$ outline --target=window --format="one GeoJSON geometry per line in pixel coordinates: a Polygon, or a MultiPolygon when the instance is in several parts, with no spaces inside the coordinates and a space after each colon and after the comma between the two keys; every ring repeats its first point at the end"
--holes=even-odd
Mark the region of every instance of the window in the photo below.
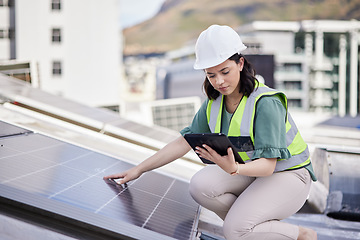
{"type": "Polygon", "coordinates": [[[14,39],[15,35],[15,33],[13,29],[8,29],[10,30],[4,29],[0,29],[0,39],[6,39],[4,38],[14,39]]]}
{"type": "Polygon", "coordinates": [[[12,7],[14,6],[14,0],[0,0],[0,7],[4,6],[7,7],[5,6],[12,7]]]}
{"type": "Polygon", "coordinates": [[[7,36],[6,35],[6,31],[2,29],[0,29],[0,39],[6,38],[7,36]]]}
{"type": "Polygon", "coordinates": [[[61,10],[61,0],[52,0],[51,3],[51,8],[53,11],[57,11],[61,10]]]}
{"type": "Polygon", "coordinates": [[[15,39],[15,30],[13,29],[9,29],[8,36],[8,38],[12,40],[13,39],[15,39]]]}
{"type": "Polygon", "coordinates": [[[52,42],[56,43],[56,42],[60,43],[61,41],[61,29],[57,28],[53,28],[55,29],[52,29],[52,42]]]}
{"type": "Polygon", "coordinates": [[[52,72],[53,76],[61,76],[62,74],[62,65],[60,61],[53,61],[52,66],[52,72]]]}

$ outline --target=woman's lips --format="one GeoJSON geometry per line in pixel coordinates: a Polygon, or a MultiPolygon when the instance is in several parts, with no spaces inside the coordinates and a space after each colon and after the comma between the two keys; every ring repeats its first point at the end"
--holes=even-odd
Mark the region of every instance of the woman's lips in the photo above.
{"type": "Polygon", "coordinates": [[[219,90],[221,91],[225,91],[229,88],[227,87],[220,87],[219,90]]]}

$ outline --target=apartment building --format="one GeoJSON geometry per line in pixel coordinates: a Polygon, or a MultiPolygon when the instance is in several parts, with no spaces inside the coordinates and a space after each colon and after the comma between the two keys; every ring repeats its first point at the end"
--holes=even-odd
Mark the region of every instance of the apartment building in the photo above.
{"type": "MultiPolygon", "coordinates": [[[[32,78],[30,82],[33,86],[54,94],[93,106],[109,106],[118,105],[120,101],[120,81],[122,56],[120,31],[118,25],[118,0],[107,0],[103,1],[91,0],[30,0],[0,0],[0,64],[6,65],[10,59],[15,64],[27,62],[37,71],[37,76],[32,78]]],[[[8,70],[7,74],[12,75],[8,70]]]]}
{"type": "Polygon", "coordinates": [[[300,109],[321,112],[331,112],[342,116],[349,115],[354,117],[359,114],[360,105],[359,90],[359,64],[360,22],[356,20],[348,21],[320,20],[308,20],[297,22],[256,21],[240,27],[238,30],[248,48],[249,52],[260,54],[274,54],[276,66],[274,70],[275,86],[285,92],[289,99],[289,105],[300,109]]]}

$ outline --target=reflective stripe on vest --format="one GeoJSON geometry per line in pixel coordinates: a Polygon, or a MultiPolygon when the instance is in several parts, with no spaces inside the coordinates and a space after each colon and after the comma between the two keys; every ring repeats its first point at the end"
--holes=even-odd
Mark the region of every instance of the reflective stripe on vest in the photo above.
{"type": "MultiPolygon", "coordinates": [[[[256,105],[259,99],[264,96],[269,96],[278,95],[283,98],[287,111],[287,101],[286,97],[283,93],[267,87],[263,84],[260,84],[249,97],[244,96],[239,105],[234,113],[229,126],[228,137],[235,142],[243,142],[246,137],[251,139],[252,144],[254,144],[254,122],[256,109],[256,105]]],[[[291,169],[295,169],[309,164],[310,162],[309,151],[307,145],[303,140],[290,114],[287,114],[286,119],[286,139],[287,147],[292,156],[290,159],[278,159],[275,170],[276,172],[291,169]]],[[[221,130],[221,124],[222,112],[224,101],[224,96],[220,95],[216,100],[209,100],[207,108],[207,116],[210,129],[213,133],[219,133],[221,130]]],[[[251,160],[253,153],[253,149],[243,148],[248,150],[241,151],[242,146],[234,146],[239,147],[239,153],[243,160],[247,161],[251,160]]]]}

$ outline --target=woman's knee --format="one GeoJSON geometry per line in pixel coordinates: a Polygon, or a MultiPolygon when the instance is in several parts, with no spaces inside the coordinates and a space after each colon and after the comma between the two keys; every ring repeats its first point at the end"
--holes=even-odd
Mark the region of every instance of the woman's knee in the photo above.
{"type": "Polygon", "coordinates": [[[213,166],[207,166],[202,169],[195,174],[191,179],[189,189],[190,187],[190,194],[193,196],[197,196],[200,194],[207,196],[211,196],[212,194],[213,188],[217,185],[216,180],[214,180],[215,176],[219,176],[217,174],[217,167],[213,166]]]}
{"type": "Polygon", "coordinates": [[[247,224],[243,222],[238,218],[239,219],[231,219],[225,218],[223,225],[223,229],[224,235],[226,239],[240,239],[240,238],[245,236],[251,232],[251,228],[246,226],[248,225],[247,224]]]}
{"type": "MultiPolygon", "coordinates": [[[[206,171],[200,171],[194,175],[190,181],[189,190],[190,194],[196,202],[208,209],[214,211],[223,211],[225,206],[226,211],[232,206],[228,204],[230,196],[225,196],[224,193],[225,193],[220,184],[219,184],[212,178],[208,178],[213,174],[206,174],[206,171]]],[[[234,200],[231,197],[231,205],[234,200]]]]}
{"type": "Polygon", "coordinates": [[[199,174],[196,174],[191,178],[189,188],[190,194],[196,201],[199,197],[199,195],[203,195],[207,193],[204,192],[209,188],[209,186],[199,174]]]}
{"type": "Polygon", "coordinates": [[[238,239],[242,237],[244,237],[250,234],[255,225],[257,221],[251,213],[246,213],[249,208],[248,204],[243,202],[239,202],[240,199],[237,199],[238,202],[234,203],[231,208],[226,217],[224,220],[223,227],[224,236],[228,239],[238,239]]]}

